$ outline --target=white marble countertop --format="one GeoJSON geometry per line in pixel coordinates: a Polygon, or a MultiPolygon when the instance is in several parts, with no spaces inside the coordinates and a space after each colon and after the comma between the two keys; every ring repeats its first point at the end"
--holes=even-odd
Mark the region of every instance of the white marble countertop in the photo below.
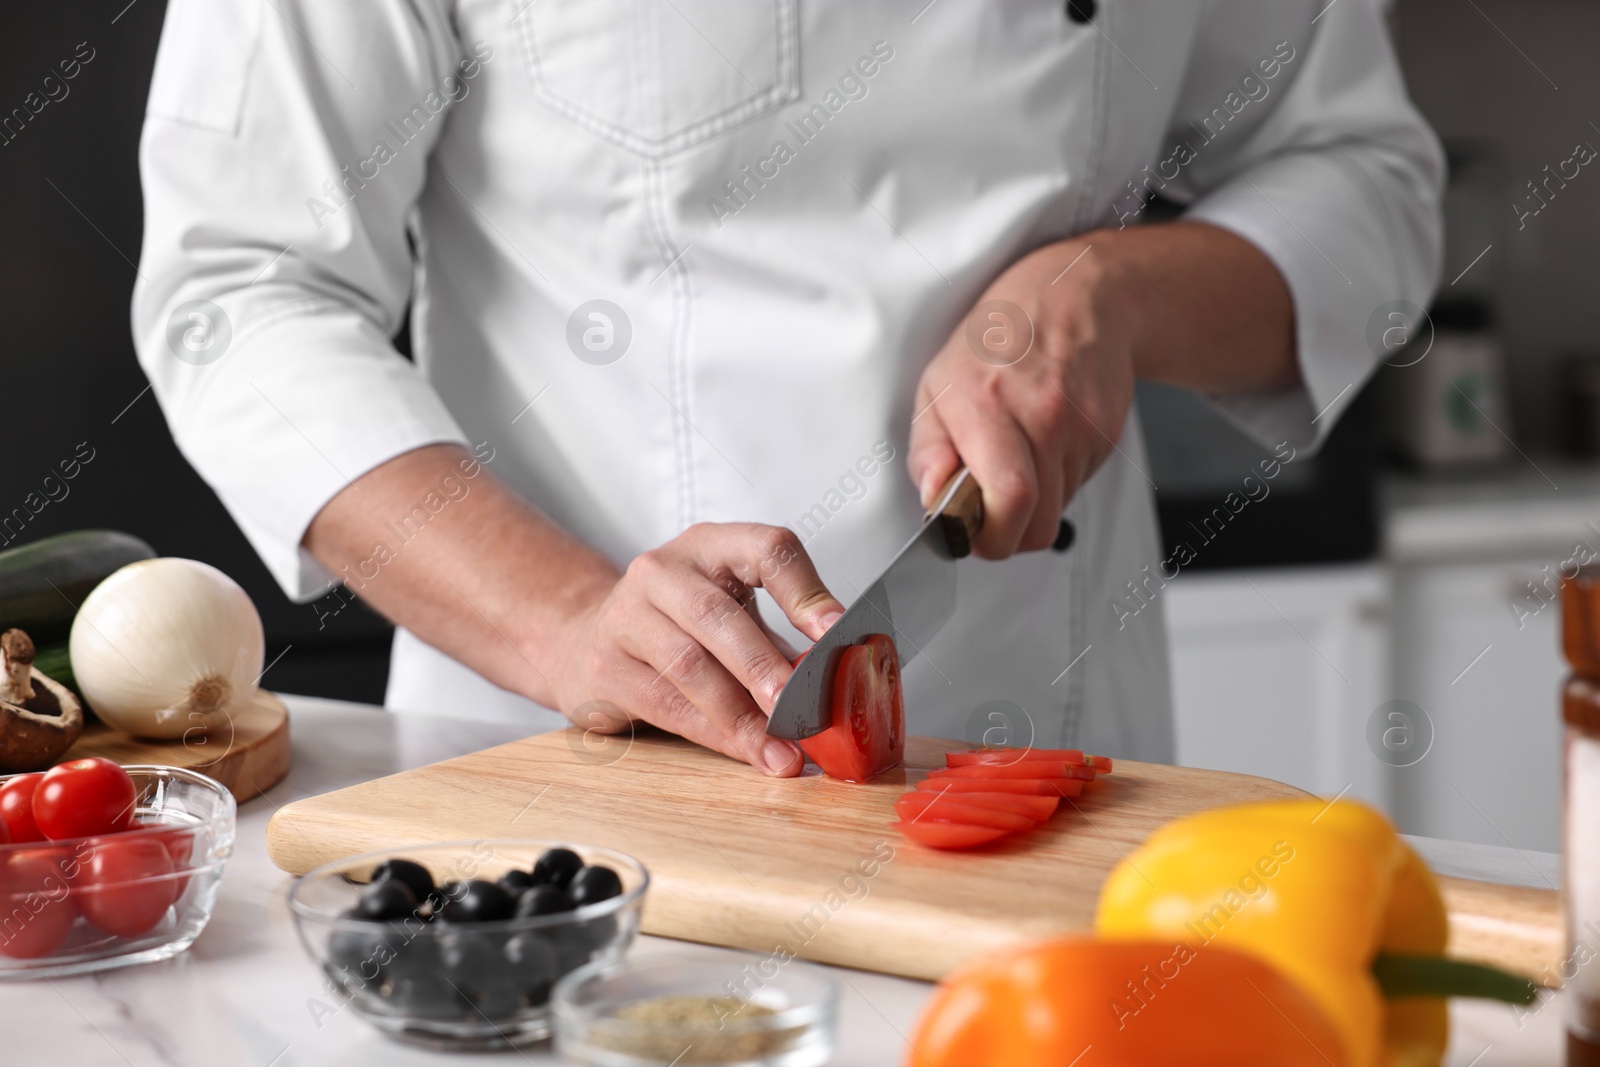
{"type": "MultiPolygon", "coordinates": [[[[320,1064],[442,1067],[493,1062],[558,1063],[548,1045],[494,1055],[446,1055],[399,1045],[379,1035],[348,1010],[327,1016],[321,976],[297,944],[284,898],[289,878],[271,865],[265,853],[264,830],[274,808],[296,799],[512,740],[519,731],[503,724],[413,715],[389,715],[373,707],[290,697],[294,761],[289,777],[265,796],[240,807],[236,853],[228,864],[213,920],[190,951],[171,961],[82,977],[0,985],[0,1062],[18,1065],[240,1067],[307,1067],[320,1064]]],[[[843,992],[838,1067],[888,1067],[905,1061],[905,1037],[931,987],[926,983],[831,967],[843,992]]],[[[1520,1020],[1504,1005],[1455,1006],[1449,1067],[1558,1067],[1562,1005],[1557,1001],[1520,1020]]],[[[1556,857],[1504,848],[1419,840],[1428,859],[1439,872],[1541,886],[1557,871],[1556,857]]],[[[660,951],[677,943],[647,936],[636,943],[635,952],[660,951]]]]}

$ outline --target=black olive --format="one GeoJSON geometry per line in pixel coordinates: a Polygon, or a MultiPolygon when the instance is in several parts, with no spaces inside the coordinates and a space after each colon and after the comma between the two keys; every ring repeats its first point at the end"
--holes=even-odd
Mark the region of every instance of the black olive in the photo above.
{"type": "Polygon", "coordinates": [[[463,930],[442,938],[441,949],[442,975],[481,1008],[486,1002],[498,1007],[508,999],[515,1003],[515,991],[512,966],[502,950],[506,939],[504,935],[489,935],[463,930]]]}
{"type": "Polygon", "coordinates": [[[440,950],[437,938],[428,934],[413,933],[410,937],[400,936],[389,939],[394,956],[383,968],[385,976],[392,981],[398,981],[399,977],[438,973],[441,967],[440,950]]]}
{"type": "Polygon", "coordinates": [[[477,1017],[472,1004],[465,995],[453,987],[443,974],[436,970],[403,975],[393,981],[387,1001],[394,1010],[415,1018],[443,1021],[477,1017]]]}
{"type": "Polygon", "coordinates": [[[571,850],[563,848],[549,849],[539,857],[532,870],[532,876],[535,884],[551,884],[564,888],[584,865],[581,857],[571,850]]]}
{"type": "Polygon", "coordinates": [[[463,892],[445,906],[442,918],[451,923],[498,921],[511,918],[515,907],[515,901],[507,891],[496,883],[480,880],[474,880],[465,884],[463,892]]]}
{"type": "Polygon", "coordinates": [[[536,884],[531,873],[523,870],[513,868],[506,871],[498,878],[498,884],[514,895],[518,894],[536,884]]]}
{"type": "Polygon", "coordinates": [[[390,879],[398,880],[406,885],[418,901],[424,900],[434,889],[434,883],[427,869],[414,861],[396,858],[384,861],[373,868],[370,878],[371,883],[378,883],[390,879]]]}
{"type": "Polygon", "coordinates": [[[355,909],[359,918],[376,921],[405,918],[417,910],[417,898],[406,883],[396,878],[389,878],[369,885],[363,892],[355,909]]]}
{"type": "Polygon", "coordinates": [[[567,890],[573,908],[599,902],[620,895],[622,891],[622,884],[619,876],[609,867],[597,865],[584,867],[574,875],[567,890]]]}
{"type": "Polygon", "coordinates": [[[565,891],[552,885],[539,885],[525,891],[517,898],[514,916],[520,919],[569,910],[571,906],[565,891]]]}
{"type": "Polygon", "coordinates": [[[558,955],[547,939],[534,931],[513,935],[506,943],[504,951],[511,968],[513,982],[528,1006],[537,1007],[547,1002],[550,990],[558,975],[558,955]]]}
{"type": "MultiPolygon", "coordinates": [[[[386,967],[396,956],[392,935],[387,927],[374,925],[370,929],[350,930],[335,930],[329,939],[327,969],[331,977],[347,988],[374,991],[384,982],[386,967]]],[[[342,918],[363,918],[353,909],[343,914],[342,918]]]]}
{"type": "Polygon", "coordinates": [[[555,952],[557,975],[562,976],[590,961],[600,946],[597,936],[599,932],[588,928],[591,924],[584,923],[568,926],[560,926],[544,932],[555,952]]]}

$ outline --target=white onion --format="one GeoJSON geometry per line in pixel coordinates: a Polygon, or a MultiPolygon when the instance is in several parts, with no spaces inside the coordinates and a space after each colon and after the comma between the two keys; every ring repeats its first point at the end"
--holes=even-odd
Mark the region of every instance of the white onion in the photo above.
{"type": "Polygon", "coordinates": [[[128,564],[100,583],[83,602],[73,623],[70,639],[71,664],[81,693],[104,722],[130,735],[151,738],[174,738],[224,722],[229,710],[253,696],[264,661],[264,637],[259,615],[247,594],[228,576],[206,563],[178,558],[158,558],[128,564]]]}

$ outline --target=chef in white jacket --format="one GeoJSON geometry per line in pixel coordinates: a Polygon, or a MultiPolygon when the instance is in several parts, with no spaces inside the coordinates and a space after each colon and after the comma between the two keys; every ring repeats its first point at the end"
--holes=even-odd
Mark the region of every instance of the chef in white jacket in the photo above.
{"type": "Polygon", "coordinates": [[[1244,494],[1316,446],[1375,365],[1367,325],[1385,304],[1425,304],[1437,274],[1441,151],[1407,98],[1373,0],[389,0],[171,0],[140,145],[146,225],[132,317],[140,355],[181,450],[213,487],[288,594],[337,627],[338,580],[396,621],[390,708],[516,717],[534,731],[565,723],[612,731],[647,720],[778,776],[800,773],[799,750],[762,733],[794,648],[817,636],[895,554],[940,483],[964,461],[982,486],[988,518],[976,556],[960,564],[958,614],[906,672],[911,731],[1173,758],[1161,590],[1191,561],[1158,549],[1147,460],[1130,398],[1136,377],[1187,386],[1208,396],[1277,457],[1238,474],[1244,494]],[[1142,220],[1154,194],[1185,207],[1177,221],[1142,220]],[[394,349],[408,306],[414,360],[394,349]],[[1077,540],[1051,548],[1065,514],[1077,540]]]}

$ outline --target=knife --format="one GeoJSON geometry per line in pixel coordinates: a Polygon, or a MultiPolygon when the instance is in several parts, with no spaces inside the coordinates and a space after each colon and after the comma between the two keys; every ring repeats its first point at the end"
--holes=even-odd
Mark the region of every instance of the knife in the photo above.
{"type": "Polygon", "coordinates": [[[792,740],[808,738],[829,727],[831,719],[831,682],[844,649],[877,632],[893,636],[902,668],[915,658],[951,617],[956,606],[956,560],[969,554],[983,524],[982,490],[964,466],[948,482],[932,508],[924,514],[920,528],[884,571],[810,649],[779,695],[765,732],[770,736],[792,740]]]}

